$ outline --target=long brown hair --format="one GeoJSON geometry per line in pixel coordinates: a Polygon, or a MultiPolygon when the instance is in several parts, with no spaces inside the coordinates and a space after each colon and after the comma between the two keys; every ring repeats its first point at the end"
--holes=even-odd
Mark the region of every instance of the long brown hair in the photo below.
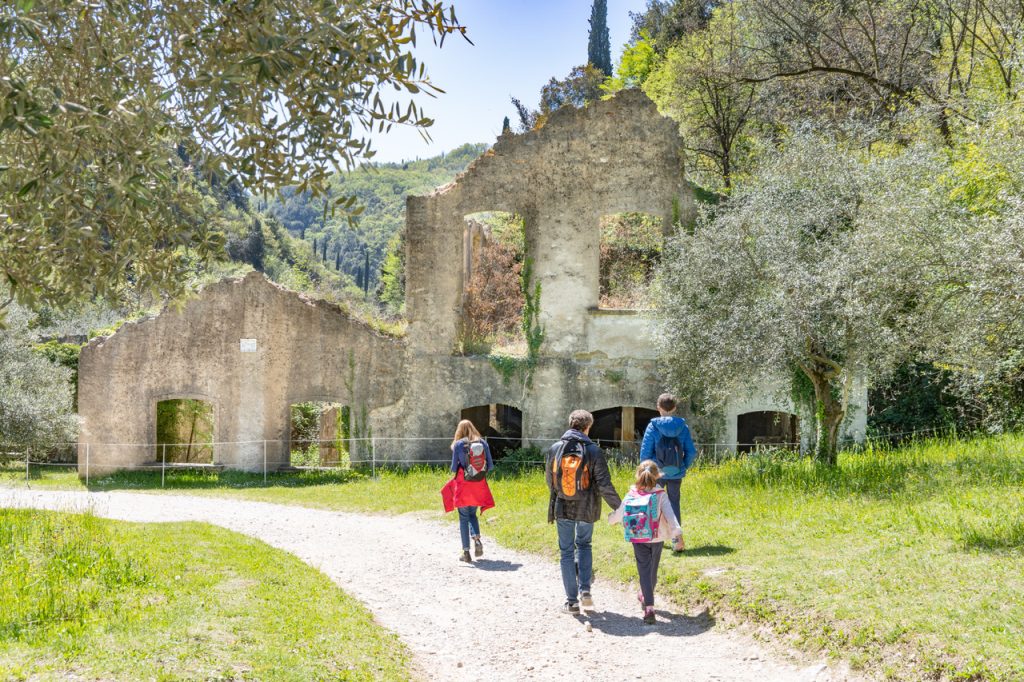
{"type": "Polygon", "coordinates": [[[453,440],[451,444],[452,451],[459,440],[464,440],[470,442],[483,439],[481,435],[473,423],[469,420],[464,419],[458,423],[453,440]]]}
{"type": "Polygon", "coordinates": [[[635,485],[638,490],[650,491],[656,487],[660,474],[659,466],[652,460],[644,460],[639,465],[635,473],[635,485]]]}

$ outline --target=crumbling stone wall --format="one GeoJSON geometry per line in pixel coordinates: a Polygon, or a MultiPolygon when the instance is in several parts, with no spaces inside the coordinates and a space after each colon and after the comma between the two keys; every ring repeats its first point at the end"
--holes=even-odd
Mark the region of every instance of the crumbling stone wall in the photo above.
{"type": "Polygon", "coordinates": [[[651,101],[639,91],[626,91],[610,100],[595,102],[583,109],[565,108],[557,110],[541,129],[518,135],[506,131],[494,146],[453,182],[426,196],[408,198],[406,248],[410,358],[445,358],[446,372],[458,376],[447,400],[434,399],[428,407],[421,399],[445,384],[441,376],[420,373],[409,387],[412,402],[423,406],[410,429],[418,432],[444,422],[443,415],[475,402],[463,402],[466,390],[457,384],[494,386],[493,394],[524,411],[524,436],[544,438],[560,435],[568,411],[576,408],[597,409],[621,405],[651,405],[662,388],[653,360],[655,352],[648,333],[649,321],[644,315],[611,315],[599,310],[600,217],[621,212],[644,212],[662,217],[666,226],[693,213],[693,197],[683,175],[683,151],[675,123],[660,115],[651,101]],[[520,385],[504,388],[497,374],[484,363],[450,356],[458,345],[466,271],[463,265],[465,216],[482,211],[506,211],[523,217],[528,254],[541,287],[540,320],[547,333],[530,391],[520,385]],[[619,382],[610,382],[607,375],[623,373],[619,382]],[[465,376],[464,367],[472,367],[472,376],[465,376]]]}
{"type": "MultiPolygon", "coordinates": [[[[464,408],[500,403],[522,410],[524,440],[544,443],[561,435],[570,410],[654,405],[664,386],[657,367],[649,313],[599,310],[600,220],[603,215],[636,211],[661,216],[666,226],[693,216],[694,200],[683,174],[683,151],[675,123],[661,116],[642,92],[631,90],[581,109],[563,108],[552,114],[542,128],[519,135],[508,133],[453,182],[425,196],[408,197],[406,239],[408,335],[403,341],[382,337],[333,306],[285,291],[256,274],[210,286],[182,309],[122,327],[113,337],[95,340],[83,350],[80,363],[80,412],[84,422],[79,468],[85,468],[81,450],[89,447],[93,469],[132,466],[155,459],[152,447],[107,444],[155,442],[155,402],[169,398],[200,398],[214,403],[216,440],[227,445],[216,447],[214,460],[236,469],[261,470],[265,445],[270,469],[286,462],[290,404],[315,400],[351,405],[353,424],[376,437],[377,460],[446,460],[449,440],[464,408]],[[547,335],[527,386],[523,374],[504,378],[486,358],[456,356],[473,239],[467,239],[465,216],[484,211],[506,211],[524,219],[527,253],[542,288],[539,317],[547,335]],[[256,353],[241,353],[240,339],[256,339],[256,353]]],[[[787,404],[766,394],[756,398],[756,408],[786,410],[787,404]]],[[[735,440],[735,424],[718,429],[735,440]]],[[[740,399],[727,417],[749,407],[740,399]]],[[[863,406],[867,391],[860,391],[855,402],[863,406]]],[[[697,433],[698,440],[710,440],[712,433],[697,433]]]]}
{"type": "Polygon", "coordinates": [[[156,403],[169,398],[198,398],[212,403],[214,411],[214,462],[233,468],[262,471],[265,453],[271,469],[286,463],[291,404],[307,401],[335,402],[351,406],[354,420],[362,409],[368,414],[381,407],[393,404],[402,391],[405,352],[403,342],[381,336],[332,304],[306,298],[272,283],[259,273],[224,281],[207,287],[179,311],[170,307],[158,316],[126,324],[111,337],[95,339],[83,348],[80,360],[79,411],[83,423],[78,467],[84,472],[87,446],[92,473],[139,466],[156,460],[156,403]],[[241,352],[242,339],[255,339],[255,352],[241,352]]]}

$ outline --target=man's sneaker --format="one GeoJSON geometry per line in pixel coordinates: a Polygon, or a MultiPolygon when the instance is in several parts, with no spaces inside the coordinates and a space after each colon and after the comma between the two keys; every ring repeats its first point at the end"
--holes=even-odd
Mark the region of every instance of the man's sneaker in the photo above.
{"type": "Polygon", "coordinates": [[[472,563],[472,558],[468,549],[463,551],[460,557],[460,562],[472,563]]]}
{"type": "Polygon", "coordinates": [[[475,557],[481,557],[483,554],[483,546],[481,541],[479,537],[476,537],[474,540],[475,557]]]}
{"type": "Polygon", "coordinates": [[[656,620],[654,607],[645,607],[643,619],[643,624],[651,625],[656,624],[656,620]]]}
{"type": "Polygon", "coordinates": [[[638,590],[636,594],[636,597],[639,603],[641,610],[645,611],[646,609],[643,596],[642,591],[638,590]]]}
{"type": "Polygon", "coordinates": [[[567,601],[561,608],[561,613],[573,614],[575,615],[580,614],[580,607],[578,602],[573,602],[567,601]]]}
{"type": "Polygon", "coordinates": [[[581,593],[580,598],[580,606],[585,609],[593,609],[593,600],[590,591],[586,591],[581,593]]]}

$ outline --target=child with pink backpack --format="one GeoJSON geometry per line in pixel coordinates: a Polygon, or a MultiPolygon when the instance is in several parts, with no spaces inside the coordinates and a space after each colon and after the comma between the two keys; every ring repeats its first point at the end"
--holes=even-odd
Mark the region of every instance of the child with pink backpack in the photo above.
{"type": "Polygon", "coordinates": [[[641,588],[636,597],[644,610],[643,623],[655,624],[654,592],[663,544],[667,540],[672,541],[674,550],[680,551],[684,548],[682,531],[666,492],[658,483],[661,472],[653,460],[645,460],[638,466],[635,476],[635,482],[617,510],[608,517],[611,524],[622,523],[626,540],[632,544],[641,588]]]}

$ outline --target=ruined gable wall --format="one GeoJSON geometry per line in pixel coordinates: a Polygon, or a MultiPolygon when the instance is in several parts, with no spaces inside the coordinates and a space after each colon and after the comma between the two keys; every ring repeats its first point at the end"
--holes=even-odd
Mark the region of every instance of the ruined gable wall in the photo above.
{"type": "Polygon", "coordinates": [[[156,402],[172,398],[199,398],[213,403],[215,442],[244,444],[215,447],[215,461],[236,468],[262,471],[265,439],[271,469],[286,460],[286,442],[289,436],[289,404],[320,399],[352,405],[354,415],[364,408],[368,414],[400,399],[404,380],[404,345],[399,341],[382,337],[331,304],[310,300],[273,284],[257,272],[240,279],[227,280],[207,287],[179,311],[168,309],[155,317],[124,325],[114,336],[94,340],[83,349],[80,361],[80,415],[84,420],[79,459],[81,471],[87,462],[83,449],[88,442],[90,466],[96,471],[154,461],[156,436],[156,402]],[[257,339],[256,353],[241,353],[239,343],[241,339],[257,339]]]}
{"type": "Polygon", "coordinates": [[[674,123],[658,113],[653,103],[640,91],[626,91],[609,100],[595,102],[582,109],[567,107],[555,111],[542,128],[520,135],[508,133],[452,183],[425,197],[410,197],[407,204],[407,308],[410,319],[410,343],[418,350],[449,354],[456,344],[461,307],[464,215],[480,211],[501,210],[522,214],[526,225],[527,249],[542,287],[541,317],[549,332],[546,353],[563,355],[589,350],[586,327],[590,322],[587,310],[598,304],[599,220],[602,215],[627,211],[640,211],[661,215],[670,224],[675,205],[683,216],[693,213],[692,193],[684,181],[681,143],[674,123]]]}
{"type": "Polygon", "coordinates": [[[692,194],[684,179],[681,143],[675,123],[659,114],[651,101],[640,91],[625,91],[610,100],[595,102],[582,109],[567,107],[556,111],[541,129],[518,135],[504,133],[493,147],[450,184],[426,196],[407,199],[406,251],[410,365],[418,370],[411,373],[406,403],[417,407],[409,416],[407,432],[440,437],[452,430],[462,408],[485,403],[507,403],[523,410],[525,436],[555,437],[562,432],[567,412],[574,408],[598,409],[620,405],[651,405],[662,390],[648,333],[650,319],[642,315],[610,316],[592,311],[598,305],[600,216],[635,210],[662,216],[669,225],[676,210],[684,219],[693,213],[692,194]],[[466,214],[494,210],[518,213],[525,221],[528,258],[533,259],[535,275],[542,286],[540,310],[547,337],[531,390],[525,391],[516,379],[507,386],[485,359],[452,357],[457,346],[463,289],[463,236],[466,214]]]}

